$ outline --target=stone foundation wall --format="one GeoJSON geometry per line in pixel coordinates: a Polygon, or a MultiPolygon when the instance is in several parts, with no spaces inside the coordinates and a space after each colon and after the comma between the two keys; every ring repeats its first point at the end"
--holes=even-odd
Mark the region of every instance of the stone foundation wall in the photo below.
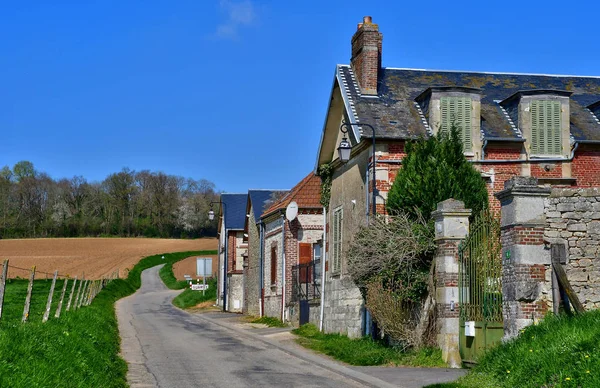
{"type": "MultiPolygon", "coordinates": [[[[545,202],[546,225],[544,231],[544,240],[549,243],[563,243],[567,249],[567,262],[564,267],[571,285],[586,309],[595,309],[600,308],[600,188],[583,188],[581,189],[553,189],[550,196],[545,202]]],[[[547,275],[546,281],[551,282],[547,275]]]]}
{"type": "Polygon", "coordinates": [[[345,334],[353,338],[357,338],[362,335],[363,317],[363,310],[364,308],[362,295],[357,287],[349,276],[335,277],[328,276],[325,287],[324,328],[324,332],[345,334]]]}

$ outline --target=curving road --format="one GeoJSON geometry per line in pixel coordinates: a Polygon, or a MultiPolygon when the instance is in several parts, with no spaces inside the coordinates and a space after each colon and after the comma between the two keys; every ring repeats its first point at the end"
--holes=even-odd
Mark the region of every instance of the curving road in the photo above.
{"type": "MultiPolygon", "coordinates": [[[[132,388],[143,387],[229,387],[363,387],[368,381],[356,379],[358,373],[307,352],[305,356],[286,351],[281,347],[260,338],[255,334],[225,326],[203,314],[190,314],[173,306],[170,301],[181,291],[168,290],[158,276],[159,266],[142,272],[142,287],[134,294],[117,302],[117,314],[122,341],[122,355],[129,365],[128,380],[132,388]]],[[[381,385],[376,381],[370,385],[381,385]]]]}

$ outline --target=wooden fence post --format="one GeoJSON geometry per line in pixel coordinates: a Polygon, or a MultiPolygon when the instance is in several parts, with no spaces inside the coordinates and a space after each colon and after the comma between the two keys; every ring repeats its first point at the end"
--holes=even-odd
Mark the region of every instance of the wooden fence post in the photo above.
{"type": "Polygon", "coordinates": [[[48,320],[50,313],[51,306],[55,287],[58,274],[58,270],[57,269],[54,273],[52,282],[48,297],[45,311],[43,317],[42,322],[46,322],[48,320]]]}
{"type": "Polygon", "coordinates": [[[79,300],[77,308],[79,309],[82,305],[86,294],[85,294],[89,284],[89,280],[85,280],[85,282],[83,286],[83,290],[79,300]]]}
{"type": "Polygon", "coordinates": [[[4,260],[2,273],[0,279],[0,320],[2,316],[4,297],[6,280],[8,267],[8,260],[4,260]]]}
{"type": "Polygon", "coordinates": [[[93,292],[93,289],[95,284],[95,280],[90,280],[90,282],[88,290],[83,304],[84,306],[88,306],[90,304],[91,296],[93,292]]]}
{"type": "Polygon", "coordinates": [[[55,318],[59,318],[61,313],[64,297],[65,295],[68,282],[68,277],[64,279],[63,287],[62,290],[61,295],[57,309],[55,314],[55,318]]]}
{"type": "Polygon", "coordinates": [[[74,280],[70,294],[67,305],[66,310],[67,311],[69,311],[71,307],[72,301],[74,294],[75,289],[77,282],[77,276],[75,276],[74,280]]]}
{"type": "Polygon", "coordinates": [[[75,304],[74,302],[73,308],[74,310],[78,308],[80,298],[83,284],[85,280],[85,275],[83,274],[79,284],[78,291],[76,295],[75,304]]]}
{"type": "Polygon", "coordinates": [[[22,320],[22,322],[26,322],[28,320],[30,307],[32,290],[35,276],[35,266],[33,266],[30,273],[29,281],[25,303],[22,320]]]}

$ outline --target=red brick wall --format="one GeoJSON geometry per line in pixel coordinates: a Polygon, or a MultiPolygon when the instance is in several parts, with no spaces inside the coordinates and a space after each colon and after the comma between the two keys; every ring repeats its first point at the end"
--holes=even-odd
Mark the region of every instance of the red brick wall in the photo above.
{"type": "MultiPolygon", "coordinates": [[[[475,167],[484,172],[494,171],[494,182],[488,181],[487,185],[491,211],[500,212],[500,204],[494,194],[504,189],[504,182],[512,177],[521,175],[523,164],[520,160],[522,150],[514,148],[488,148],[486,152],[486,160],[515,160],[515,163],[490,163],[480,164],[474,163],[475,167]]],[[[591,146],[579,146],[574,159],[571,163],[571,177],[576,178],[578,187],[600,187],[600,150],[591,146]]],[[[542,160],[538,162],[529,162],[531,176],[539,178],[563,178],[563,167],[562,162],[546,162],[542,160]],[[550,166],[549,172],[544,168],[550,166]]],[[[376,180],[376,187],[381,192],[388,192],[391,187],[401,166],[401,164],[380,163],[376,164],[379,169],[387,167],[389,180],[376,180]]],[[[379,156],[377,161],[394,160],[401,160],[406,155],[404,150],[405,142],[388,143],[388,154],[379,156]]],[[[385,208],[384,204],[377,204],[377,212],[385,215],[385,208]]],[[[369,192],[373,192],[369,186],[369,192]]]]}
{"type": "Polygon", "coordinates": [[[577,186],[582,187],[600,187],[600,150],[596,149],[586,148],[584,146],[580,146],[576,153],[575,157],[572,163],[572,176],[577,179],[577,186]]]}
{"type": "Polygon", "coordinates": [[[300,224],[297,218],[291,222],[285,221],[285,250],[286,266],[285,271],[286,293],[285,298],[286,304],[291,301],[292,291],[292,266],[298,264],[298,232],[300,228],[300,224]]]}
{"type": "Polygon", "coordinates": [[[241,273],[241,271],[235,271],[235,260],[237,252],[236,241],[236,231],[228,231],[228,262],[227,267],[228,273],[241,273]]]}

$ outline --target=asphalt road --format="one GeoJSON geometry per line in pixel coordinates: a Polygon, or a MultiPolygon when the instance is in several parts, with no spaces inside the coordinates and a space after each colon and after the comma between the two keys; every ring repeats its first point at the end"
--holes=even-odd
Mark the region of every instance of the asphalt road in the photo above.
{"type": "Polygon", "coordinates": [[[129,365],[128,380],[132,388],[143,387],[306,387],[357,387],[366,385],[347,375],[323,366],[323,360],[316,357],[299,357],[242,331],[225,327],[199,314],[190,314],[174,307],[170,302],[180,291],[167,290],[158,275],[159,266],[142,272],[142,288],[134,294],[117,302],[117,314],[122,341],[122,355],[129,365]]]}

